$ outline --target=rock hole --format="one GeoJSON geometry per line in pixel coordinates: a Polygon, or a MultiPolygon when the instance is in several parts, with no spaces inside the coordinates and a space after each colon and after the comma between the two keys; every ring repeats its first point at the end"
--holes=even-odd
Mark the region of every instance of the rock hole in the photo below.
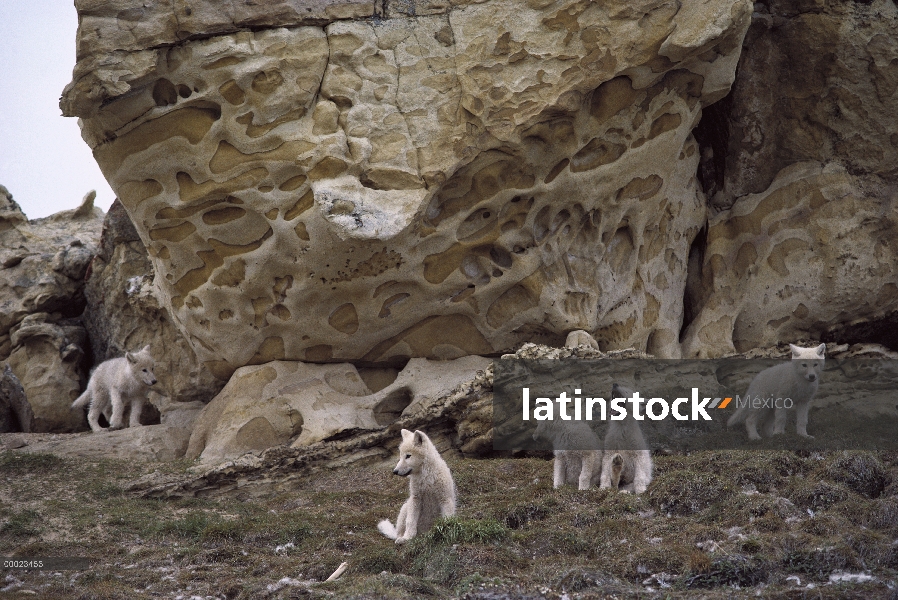
{"type": "Polygon", "coordinates": [[[177,92],[175,86],[168,80],[163,78],[156,81],[153,88],[152,97],[157,106],[167,106],[174,105],[177,101],[177,92]]]}
{"type": "Polygon", "coordinates": [[[342,111],[348,110],[353,107],[353,103],[350,98],[342,96],[334,96],[329,99],[342,111]]]}
{"type": "Polygon", "coordinates": [[[491,261],[500,267],[508,269],[512,266],[512,257],[507,251],[494,245],[490,250],[489,254],[491,261]]]}
{"type": "MultiPolygon", "coordinates": [[[[702,115],[698,124],[693,130],[693,134],[699,146],[701,159],[699,163],[697,177],[708,199],[711,200],[717,191],[723,190],[726,173],[726,157],[729,150],[729,140],[732,104],[732,92],[721,100],[702,109],[702,115]]],[[[761,188],[757,192],[766,188],[766,184],[761,188]]]]}
{"type": "Polygon", "coordinates": [[[569,164],[569,159],[565,158],[557,164],[551,169],[549,173],[544,179],[544,183],[547,184],[551,183],[569,164]]]}
{"type": "Polygon", "coordinates": [[[371,393],[377,393],[394,383],[401,369],[396,367],[357,367],[357,372],[364,383],[371,393]]]}
{"type": "Polygon", "coordinates": [[[413,396],[411,390],[405,387],[401,387],[391,391],[377,404],[373,407],[373,415],[376,423],[381,426],[386,426],[396,422],[400,417],[402,413],[413,401],[413,396]]]}
{"type": "Polygon", "coordinates": [[[533,229],[534,239],[537,244],[541,243],[546,238],[549,233],[549,219],[550,207],[546,206],[541,209],[534,220],[533,229]]]}
{"type": "Polygon", "coordinates": [[[480,283],[483,278],[489,279],[485,272],[480,265],[476,256],[469,255],[464,257],[462,262],[461,269],[465,276],[476,283],[480,283]]]}
{"type": "Polygon", "coordinates": [[[707,242],[707,224],[698,231],[698,232],[691,244],[688,257],[683,303],[683,319],[678,339],[683,342],[686,330],[699,313],[702,296],[702,270],[707,242]]]}
{"type": "Polygon", "coordinates": [[[631,229],[627,223],[619,227],[608,244],[608,248],[606,252],[607,262],[614,273],[623,273],[625,265],[630,265],[636,258],[634,238],[631,229]]]}

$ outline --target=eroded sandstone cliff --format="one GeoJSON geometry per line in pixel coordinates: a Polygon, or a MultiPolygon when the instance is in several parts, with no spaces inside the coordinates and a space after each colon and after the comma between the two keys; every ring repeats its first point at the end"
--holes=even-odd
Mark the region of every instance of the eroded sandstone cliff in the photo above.
{"type": "Polygon", "coordinates": [[[898,7],[892,1],[848,2],[776,0],[757,4],[730,97],[708,110],[700,130],[707,156],[704,184],[712,214],[706,233],[693,253],[694,268],[688,289],[687,312],[694,317],[683,337],[685,355],[713,356],[807,337],[825,341],[881,343],[898,348],[898,272],[895,268],[898,233],[898,49],[898,7]]]}
{"type": "Polygon", "coordinates": [[[728,94],[753,8],[746,0],[604,3],[578,1],[378,2],[157,3],[80,1],[79,64],[60,104],[68,115],[82,117],[84,138],[130,215],[154,262],[157,290],[202,361],[220,379],[242,366],[276,360],[385,362],[409,357],[446,358],[499,352],[529,341],[560,342],[573,328],[591,331],[604,349],[636,347],[660,356],[679,356],[689,249],[707,219],[705,198],[695,178],[700,156],[692,131],[705,107],[728,94]]]}

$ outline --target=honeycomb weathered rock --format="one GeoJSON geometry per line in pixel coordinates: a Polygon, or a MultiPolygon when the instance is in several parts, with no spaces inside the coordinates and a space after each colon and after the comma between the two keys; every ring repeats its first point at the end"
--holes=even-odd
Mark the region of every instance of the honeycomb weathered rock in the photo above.
{"type": "Polygon", "coordinates": [[[404,357],[450,358],[503,351],[526,341],[560,342],[572,328],[590,331],[604,350],[635,346],[660,356],[678,356],[688,247],[705,220],[704,198],[694,179],[699,157],[691,131],[705,106],[728,93],[753,5],[745,0],[668,3],[648,1],[612,5],[581,1],[414,2],[385,16],[376,2],[368,19],[338,20],[343,15],[263,21],[259,31],[235,31],[256,23],[250,18],[210,25],[204,1],[173,10],[180,31],[154,11],[157,33],[144,35],[113,8],[135,3],[123,0],[82,8],[80,63],[61,103],[67,113],[83,117],[83,134],[150,251],[160,294],[202,361],[221,379],[241,366],[277,360],[383,362],[404,357]]]}

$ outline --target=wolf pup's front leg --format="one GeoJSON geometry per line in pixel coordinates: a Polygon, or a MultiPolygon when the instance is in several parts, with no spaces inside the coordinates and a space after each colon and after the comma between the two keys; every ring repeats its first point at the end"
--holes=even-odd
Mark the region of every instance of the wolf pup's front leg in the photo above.
{"type": "Polygon", "coordinates": [[[645,492],[652,479],[652,471],[653,467],[650,453],[647,451],[639,451],[636,460],[636,466],[633,484],[633,490],[637,495],[645,492]]]}
{"type": "Polygon", "coordinates": [[[553,467],[553,486],[556,490],[564,485],[566,477],[568,458],[565,451],[556,450],[554,453],[555,457],[553,467]]]}
{"type": "Polygon", "coordinates": [[[417,535],[418,521],[420,514],[420,504],[415,496],[411,496],[405,506],[406,510],[404,531],[395,539],[395,544],[403,544],[417,535]]]}
{"type": "Polygon", "coordinates": [[[785,434],[785,430],[788,418],[788,411],[784,408],[775,408],[773,418],[773,428],[772,435],[781,435],[785,434]]]}
{"type": "Polygon", "coordinates": [[[405,535],[407,519],[408,509],[411,499],[408,499],[402,506],[398,516],[394,539],[397,540],[405,535]]]}
{"type": "Polygon", "coordinates": [[[806,438],[813,439],[814,436],[808,434],[806,429],[808,421],[808,417],[810,406],[810,401],[797,404],[796,409],[796,430],[798,435],[806,438]]]}
{"type": "Polygon", "coordinates": [[[578,490],[582,491],[591,488],[594,471],[596,467],[601,468],[601,460],[594,451],[583,451],[581,455],[581,470],[578,481],[578,490]]]}

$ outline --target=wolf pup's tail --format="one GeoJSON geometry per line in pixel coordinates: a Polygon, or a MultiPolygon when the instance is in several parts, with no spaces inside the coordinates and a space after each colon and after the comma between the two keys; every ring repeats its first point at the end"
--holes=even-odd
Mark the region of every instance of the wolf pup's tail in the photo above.
{"type": "Polygon", "coordinates": [[[384,535],[390,539],[394,540],[398,538],[398,533],[395,526],[388,520],[383,520],[377,524],[378,530],[384,535]]]}
{"type": "Polygon", "coordinates": [[[88,390],[85,390],[73,403],[70,408],[81,408],[85,407],[89,404],[90,400],[90,395],[88,390]]]}
{"type": "Polygon", "coordinates": [[[612,460],[612,474],[611,478],[612,488],[618,489],[622,471],[623,465],[623,458],[620,454],[616,454],[612,460]]]}

